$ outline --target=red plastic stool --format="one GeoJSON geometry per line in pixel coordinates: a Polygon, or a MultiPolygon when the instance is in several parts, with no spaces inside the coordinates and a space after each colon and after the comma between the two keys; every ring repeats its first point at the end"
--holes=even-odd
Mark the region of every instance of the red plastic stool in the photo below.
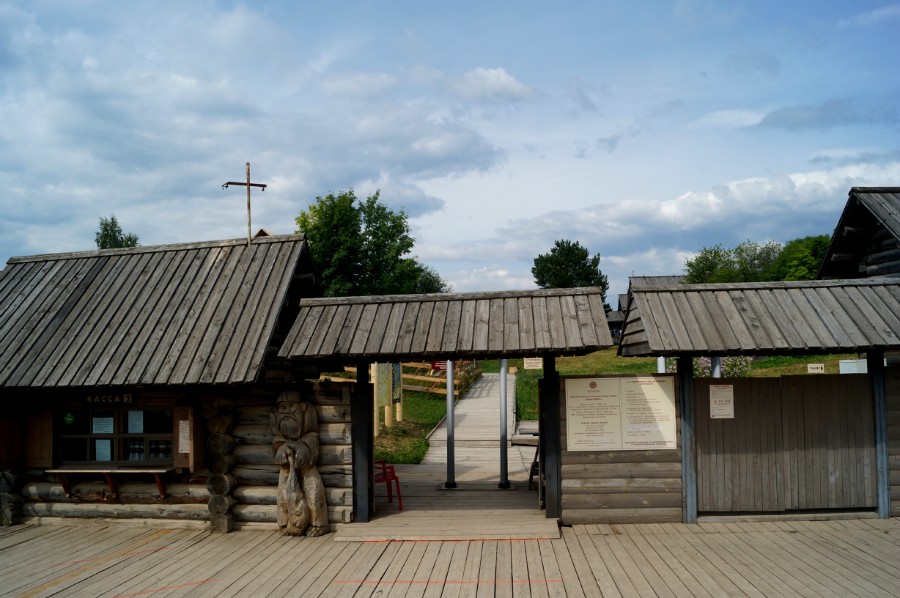
{"type": "Polygon", "coordinates": [[[388,501],[393,503],[393,495],[392,482],[396,484],[396,492],[399,510],[403,511],[402,499],[399,482],[393,466],[385,464],[383,460],[375,460],[374,483],[386,483],[388,501]]]}

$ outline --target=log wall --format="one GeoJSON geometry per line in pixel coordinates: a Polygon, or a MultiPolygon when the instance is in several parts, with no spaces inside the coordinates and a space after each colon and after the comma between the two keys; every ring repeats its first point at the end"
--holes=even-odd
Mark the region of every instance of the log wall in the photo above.
{"type": "Polygon", "coordinates": [[[567,525],[589,523],[654,523],[682,521],[682,476],[680,430],[680,410],[676,377],[676,407],[678,446],[677,450],[621,451],[567,451],[567,436],[565,378],[560,383],[561,481],[562,524],[567,525]]]}
{"type": "Polygon", "coordinates": [[[900,516],[900,366],[886,368],[885,374],[886,384],[886,398],[888,433],[888,449],[890,484],[891,516],[895,517],[900,516]]]}
{"type": "MultiPolygon", "coordinates": [[[[234,424],[229,433],[234,443],[230,455],[233,468],[230,472],[236,484],[232,494],[236,501],[232,509],[235,529],[260,528],[276,529],[276,496],[279,468],[274,462],[272,445],[274,438],[269,422],[269,416],[275,403],[273,398],[244,399],[237,402],[234,409],[234,424]]],[[[314,404],[318,415],[320,440],[320,457],[318,468],[325,484],[330,524],[349,523],[352,519],[352,459],[350,431],[350,384],[331,382],[306,383],[301,390],[303,399],[314,404]]]]}
{"type": "MultiPolygon", "coordinates": [[[[118,474],[118,494],[113,500],[106,482],[101,474],[80,474],[71,477],[71,494],[67,497],[56,478],[33,465],[30,469],[0,472],[0,523],[8,525],[23,520],[37,522],[45,518],[73,518],[164,522],[168,525],[209,525],[214,531],[223,532],[245,528],[276,528],[276,495],[279,467],[274,463],[272,444],[274,437],[269,427],[269,418],[280,390],[269,386],[220,389],[211,387],[191,397],[181,390],[141,391],[141,395],[157,404],[168,403],[191,406],[203,435],[195,444],[195,449],[202,454],[201,465],[191,473],[167,475],[165,497],[161,498],[152,476],[118,474]]],[[[320,447],[319,469],[325,485],[330,525],[352,521],[352,490],[350,430],[350,384],[331,382],[303,382],[300,389],[303,400],[314,403],[319,419],[320,447]]]]}

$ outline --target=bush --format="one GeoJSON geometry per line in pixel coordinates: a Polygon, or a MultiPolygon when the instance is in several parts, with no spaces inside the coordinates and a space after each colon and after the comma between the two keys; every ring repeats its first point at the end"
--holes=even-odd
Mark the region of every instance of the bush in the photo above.
{"type": "MultiPolygon", "coordinates": [[[[721,358],[721,363],[722,377],[730,378],[737,377],[750,377],[752,368],[752,358],[745,356],[727,356],[721,358]]],[[[712,361],[710,357],[693,357],[693,373],[696,378],[711,377],[712,373],[712,361]]],[[[677,362],[676,358],[667,358],[666,363],[666,371],[670,373],[675,373],[677,368],[676,364],[677,362]]]]}

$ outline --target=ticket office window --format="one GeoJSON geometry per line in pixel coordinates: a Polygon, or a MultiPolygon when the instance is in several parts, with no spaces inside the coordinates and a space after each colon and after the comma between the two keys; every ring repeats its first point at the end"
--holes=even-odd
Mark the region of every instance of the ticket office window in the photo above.
{"type": "Polygon", "coordinates": [[[151,466],[172,465],[174,452],[173,425],[173,411],[169,409],[88,409],[65,411],[58,416],[57,428],[60,432],[58,458],[61,465],[89,464],[115,466],[151,466]]]}

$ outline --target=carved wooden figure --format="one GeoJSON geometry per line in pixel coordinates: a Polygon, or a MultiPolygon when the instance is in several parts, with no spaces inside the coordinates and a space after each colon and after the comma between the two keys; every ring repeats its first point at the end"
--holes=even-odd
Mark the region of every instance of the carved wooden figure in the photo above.
{"type": "Polygon", "coordinates": [[[317,414],[313,405],[301,400],[299,391],[285,391],[279,395],[274,412],[270,416],[270,423],[274,436],[273,448],[275,461],[280,467],[277,497],[278,524],[285,535],[306,535],[311,537],[320,536],[329,532],[328,517],[324,486],[316,464],[319,457],[319,440],[317,414]]]}

